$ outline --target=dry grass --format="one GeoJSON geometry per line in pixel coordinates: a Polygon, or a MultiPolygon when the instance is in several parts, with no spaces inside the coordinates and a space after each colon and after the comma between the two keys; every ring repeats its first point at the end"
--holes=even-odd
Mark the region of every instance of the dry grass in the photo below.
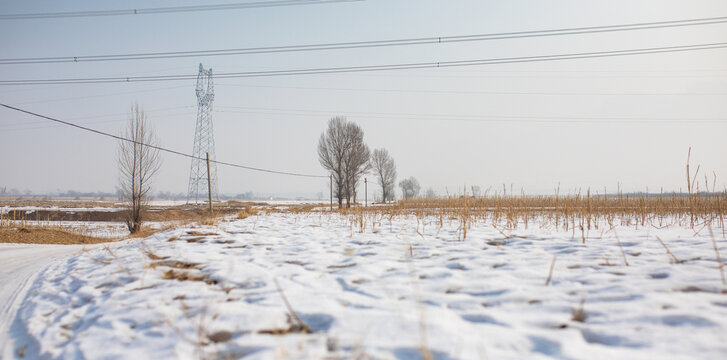
{"type": "Polygon", "coordinates": [[[308,334],[312,332],[311,330],[306,327],[303,327],[299,324],[288,314],[286,315],[288,326],[287,328],[282,328],[262,329],[258,331],[258,334],[271,335],[275,335],[280,336],[289,334],[294,333],[299,333],[308,334]]]}
{"type": "Polygon", "coordinates": [[[62,244],[66,245],[75,244],[94,244],[115,241],[114,239],[93,237],[57,229],[47,229],[36,227],[22,227],[17,229],[9,228],[0,228],[0,243],[46,244],[62,244]]]}
{"type": "MultiPolygon", "coordinates": [[[[26,213],[26,210],[12,210],[1,216],[6,220],[66,221],[100,221],[123,222],[127,211],[122,207],[113,203],[101,202],[62,202],[37,200],[31,201],[7,201],[0,201],[0,206],[7,206],[11,208],[22,207],[36,207],[41,208],[26,213]],[[91,210],[96,207],[115,208],[110,211],[103,211],[91,210]],[[75,208],[84,208],[88,210],[74,211],[75,208]],[[69,208],[65,210],[52,209],[55,208],[69,208]]],[[[181,205],[163,207],[151,206],[144,210],[144,221],[156,222],[175,221],[195,221],[209,216],[207,206],[181,205]]],[[[235,202],[215,204],[214,212],[216,216],[221,216],[235,214],[239,211],[250,208],[254,204],[235,202]]]]}
{"type": "Polygon", "coordinates": [[[193,230],[191,230],[186,232],[187,235],[196,236],[205,236],[220,235],[216,232],[202,231],[193,230]]]}
{"type": "Polygon", "coordinates": [[[506,232],[531,225],[537,218],[539,226],[572,232],[574,239],[577,235],[584,243],[590,231],[611,229],[617,226],[662,228],[671,226],[690,227],[698,232],[710,226],[721,227],[724,236],[727,213],[727,192],[706,194],[699,193],[686,196],[677,194],[642,196],[625,195],[613,196],[594,196],[588,190],[585,196],[578,194],[566,196],[507,196],[495,195],[476,197],[466,196],[443,198],[423,198],[404,200],[388,206],[335,210],[350,218],[351,227],[362,230],[367,223],[380,227],[383,219],[391,221],[395,217],[414,215],[423,225],[434,222],[439,228],[446,222],[458,224],[460,239],[465,240],[469,229],[476,224],[487,224],[493,226],[507,236],[506,232]]]}
{"type": "Polygon", "coordinates": [[[572,310],[572,315],[571,320],[583,323],[587,319],[587,315],[584,309],[585,299],[581,299],[580,303],[578,308],[572,310]]]}
{"type": "MultiPolygon", "coordinates": [[[[11,210],[5,213],[0,213],[0,242],[54,244],[86,244],[115,241],[120,239],[92,237],[93,231],[86,231],[83,226],[67,226],[61,225],[61,221],[72,222],[112,222],[123,223],[125,216],[125,210],[121,208],[117,211],[80,211],[52,209],[51,207],[85,208],[102,207],[114,207],[114,203],[74,202],[60,202],[40,200],[26,201],[0,201],[0,206],[18,207],[22,206],[49,207],[45,209],[33,210],[29,212],[25,210],[11,210]]],[[[129,235],[124,239],[133,238],[143,238],[148,237],[156,233],[180,226],[194,223],[213,226],[217,224],[223,216],[244,212],[248,214],[256,214],[249,203],[245,204],[233,202],[230,204],[226,203],[215,208],[215,214],[210,216],[205,207],[196,206],[151,207],[145,213],[145,222],[165,222],[172,223],[159,228],[143,227],[141,231],[129,235]]]]}
{"type": "Polygon", "coordinates": [[[251,216],[257,215],[258,213],[259,212],[251,207],[247,206],[238,212],[238,214],[237,219],[241,220],[251,216]]]}
{"type": "Polygon", "coordinates": [[[199,281],[204,282],[209,285],[215,285],[218,283],[217,280],[209,279],[209,275],[201,273],[196,273],[189,271],[187,271],[170,269],[163,273],[162,278],[167,280],[188,281],[199,281]]]}
{"type": "Polygon", "coordinates": [[[554,255],[550,266],[547,278],[545,284],[545,286],[548,286],[550,283],[552,278],[553,272],[555,266],[556,260],[556,255],[554,255]]]}
{"type": "Polygon", "coordinates": [[[126,237],[127,239],[132,238],[145,238],[153,235],[159,232],[162,232],[176,227],[178,225],[169,225],[159,228],[142,227],[142,228],[143,229],[137,232],[138,233],[130,234],[126,237]]]}
{"type": "Polygon", "coordinates": [[[191,262],[170,259],[166,256],[159,256],[148,249],[144,249],[143,252],[151,261],[146,267],[153,269],[160,267],[169,268],[162,274],[162,278],[167,280],[190,281],[202,281],[210,285],[217,284],[217,281],[209,279],[209,275],[199,272],[200,264],[191,262]]]}
{"type": "Polygon", "coordinates": [[[723,285],[727,286],[727,281],[725,277],[724,270],[724,265],[721,258],[716,240],[715,239],[713,232],[711,228],[709,228],[709,232],[711,237],[712,242],[715,253],[719,271],[720,271],[721,280],[723,285]]]}
{"type": "MultiPolygon", "coordinates": [[[[15,217],[13,212],[8,214],[0,214],[0,242],[13,243],[60,244],[90,244],[110,242],[121,240],[120,238],[112,238],[92,236],[93,231],[81,226],[64,225],[59,222],[31,216],[25,217],[15,217]]],[[[142,238],[150,236],[158,232],[164,231],[174,227],[173,225],[168,225],[160,228],[154,228],[146,227],[137,233],[129,235],[123,239],[134,238],[142,238]]]]}
{"type": "Polygon", "coordinates": [[[667,246],[661,239],[659,236],[655,236],[655,237],[664,248],[666,252],[670,257],[670,263],[675,264],[681,264],[685,262],[685,260],[681,260],[674,255],[667,246]]]}
{"type": "Polygon", "coordinates": [[[214,216],[216,215],[203,215],[199,221],[200,224],[208,226],[216,226],[221,218],[214,216]]]}
{"type": "Polygon", "coordinates": [[[264,329],[257,332],[261,334],[278,335],[284,335],[292,333],[299,333],[308,334],[313,333],[313,330],[304,323],[298,316],[290,304],[287,298],[281,288],[277,279],[274,279],[276,287],[288,311],[286,315],[289,328],[264,329]]]}
{"type": "Polygon", "coordinates": [[[142,250],[146,256],[153,261],[162,260],[164,260],[168,258],[167,256],[161,256],[157,255],[150,250],[145,248],[142,249],[144,250],[142,250]]]}
{"type": "Polygon", "coordinates": [[[470,227],[479,223],[490,224],[507,236],[504,231],[511,231],[521,226],[528,227],[536,218],[539,225],[572,232],[574,239],[577,231],[584,244],[589,231],[601,228],[612,229],[616,226],[661,228],[673,226],[690,227],[697,232],[712,226],[721,227],[723,237],[727,235],[725,220],[727,216],[727,190],[716,192],[716,173],[711,185],[705,175],[704,189],[700,191],[698,182],[699,166],[694,173],[690,173],[689,152],[686,165],[687,194],[623,194],[619,188],[616,195],[609,195],[605,188],[600,195],[590,188],[563,196],[557,188],[554,196],[530,196],[514,194],[511,188],[509,194],[504,184],[501,194],[488,188],[482,196],[470,196],[465,189],[461,195],[442,198],[417,198],[399,201],[391,205],[350,209],[339,209],[335,211],[349,216],[352,229],[357,226],[361,231],[370,219],[373,226],[381,226],[381,219],[388,219],[390,224],[394,217],[414,215],[423,227],[428,219],[439,218],[438,225],[442,228],[444,221],[455,222],[459,225],[460,239],[465,240],[470,227]]]}

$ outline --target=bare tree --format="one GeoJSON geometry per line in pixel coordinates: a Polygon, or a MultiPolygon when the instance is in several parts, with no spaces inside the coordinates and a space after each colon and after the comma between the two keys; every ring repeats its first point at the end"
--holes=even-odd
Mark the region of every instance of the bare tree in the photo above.
{"type": "Polygon", "coordinates": [[[350,207],[352,197],[355,204],[356,200],[356,190],[362,176],[371,169],[370,156],[370,151],[368,147],[363,141],[363,131],[356,123],[349,122],[347,125],[347,137],[349,138],[350,148],[347,155],[344,158],[344,169],[346,178],[345,185],[345,193],[347,201],[347,207],[350,207]]]}
{"type": "Polygon", "coordinates": [[[148,201],[148,196],[151,189],[151,180],[161,167],[161,159],[159,155],[159,150],[152,146],[156,146],[156,139],[143,111],[136,104],[133,108],[127,127],[121,136],[127,140],[120,140],[118,159],[120,174],[120,188],[121,196],[128,208],[125,221],[130,232],[135,233],[141,230],[141,226],[148,201]]]}
{"type": "Polygon", "coordinates": [[[318,147],[319,161],[324,168],[330,171],[333,178],[335,195],[338,201],[339,208],[342,207],[344,198],[350,208],[351,197],[355,197],[355,189],[362,175],[370,169],[369,157],[370,153],[368,147],[363,141],[363,130],[357,125],[348,121],[343,117],[335,117],[329,120],[327,130],[320,136],[318,147]]]}
{"type": "Polygon", "coordinates": [[[387,150],[382,148],[383,149],[375,149],[372,154],[371,161],[372,167],[378,182],[378,183],[382,190],[382,199],[384,203],[388,200],[393,200],[394,194],[394,188],[397,174],[396,171],[396,167],[394,161],[390,156],[387,150]]]}
{"type": "Polygon", "coordinates": [[[481,192],[481,187],[476,185],[474,186],[472,186],[472,196],[475,197],[479,197],[481,192]]]}
{"type": "Polygon", "coordinates": [[[435,190],[430,187],[426,190],[426,194],[425,197],[431,199],[436,198],[437,196],[437,192],[436,194],[435,190]]]}
{"type": "Polygon", "coordinates": [[[402,194],[403,198],[407,199],[415,197],[419,194],[420,186],[417,180],[413,177],[409,177],[401,181],[399,184],[402,190],[402,194]]]}
{"type": "Polygon", "coordinates": [[[339,208],[342,206],[344,192],[343,192],[345,177],[343,163],[347,148],[345,133],[345,128],[346,120],[342,117],[335,117],[329,120],[327,131],[320,135],[318,146],[319,161],[324,168],[330,171],[333,178],[334,192],[337,199],[339,208]]]}

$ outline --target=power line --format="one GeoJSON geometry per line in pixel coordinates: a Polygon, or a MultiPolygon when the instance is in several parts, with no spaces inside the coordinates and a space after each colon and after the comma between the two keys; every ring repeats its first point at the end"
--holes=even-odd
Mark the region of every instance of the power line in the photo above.
{"type": "MultiPolygon", "coordinates": [[[[35,130],[52,129],[63,125],[61,124],[48,124],[47,122],[43,122],[47,124],[43,126],[18,127],[4,128],[0,130],[4,133],[9,132],[15,132],[35,130]]],[[[115,123],[129,119],[117,119],[116,120],[112,120],[94,121],[81,123],[84,125],[95,124],[115,123]]],[[[188,113],[177,113],[179,114],[158,115],[154,118],[164,118],[168,117],[186,115],[191,115],[188,113]]],[[[41,122],[35,122],[29,124],[36,124],[41,122]]]]}
{"type": "Polygon", "coordinates": [[[217,83],[216,86],[227,86],[251,88],[272,89],[316,90],[329,91],[346,91],[386,93],[415,93],[448,94],[498,95],[527,95],[550,96],[714,96],[727,95],[727,92],[623,92],[537,92],[515,91],[493,91],[461,90],[442,90],[420,89],[394,89],[372,88],[320,87],[294,86],[256,85],[234,84],[224,84],[217,83]]]}
{"type": "MultiPolygon", "coordinates": [[[[640,70],[621,71],[587,70],[580,71],[570,70],[551,70],[531,68],[532,69],[512,70],[503,69],[493,70],[484,70],[480,69],[474,70],[467,69],[457,70],[433,68],[435,69],[420,69],[404,72],[390,73],[367,73],[365,77],[380,77],[388,79],[397,78],[470,79],[548,79],[556,78],[561,79],[608,79],[627,78],[632,79],[636,78],[651,79],[692,78],[708,78],[727,77],[727,72],[712,71],[713,75],[705,71],[699,73],[694,70],[691,74],[687,71],[669,70],[662,71],[640,70]]],[[[353,73],[346,76],[364,76],[361,74],[353,73]]]]}
{"type": "Polygon", "coordinates": [[[321,4],[364,1],[366,0],[281,0],[279,1],[265,1],[237,3],[184,6],[131,9],[107,10],[85,11],[59,12],[27,13],[25,14],[12,14],[0,15],[0,20],[16,20],[39,19],[110,16],[137,15],[172,13],[229,10],[272,7],[321,4]]]}
{"type": "Polygon", "coordinates": [[[686,119],[682,118],[630,117],[574,116],[542,116],[520,115],[474,115],[452,114],[427,114],[391,112],[361,112],[326,110],[284,109],[276,108],[227,106],[216,106],[218,112],[275,115],[288,116],[317,116],[334,113],[353,115],[365,117],[392,120],[419,120],[452,121],[499,122],[532,123],[659,123],[726,123],[727,119],[723,118],[692,118],[686,119]],[[223,109],[240,109],[245,111],[229,110],[223,109]]]}
{"type": "MultiPolygon", "coordinates": [[[[161,151],[189,158],[195,159],[206,160],[192,155],[169,149],[158,146],[140,143],[123,137],[94,129],[65,121],[36,113],[15,107],[0,103],[0,106],[16,111],[62,124],[91,132],[96,134],[113,138],[119,140],[143,145],[161,151]]],[[[214,160],[208,160],[211,162],[221,165],[268,173],[301,177],[320,178],[327,178],[329,176],[305,174],[273,170],[247,166],[231,163],[214,160]]]]}
{"type": "Polygon", "coordinates": [[[69,97],[52,99],[40,100],[27,101],[18,103],[14,103],[14,105],[23,105],[43,103],[58,102],[70,101],[75,100],[80,100],[103,97],[107,97],[121,95],[135,94],[167,90],[183,88],[189,88],[189,85],[178,85],[180,86],[175,86],[159,88],[140,90],[130,91],[111,93],[91,95],[69,97]]]}
{"type": "Polygon", "coordinates": [[[143,53],[72,56],[20,58],[12,58],[0,59],[0,65],[54,63],[85,62],[129,60],[141,60],[188,57],[260,54],[290,52],[331,50],[418,45],[495,40],[569,35],[626,31],[727,23],[727,17],[707,18],[641,23],[543,30],[482,34],[477,34],[437,37],[431,37],[348,42],[262,47],[227,49],[187,51],[143,53]]]}
{"type": "MultiPolygon", "coordinates": [[[[97,115],[68,118],[67,120],[76,120],[97,119],[94,121],[89,121],[78,124],[80,125],[85,125],[107,123],[118,122],[128,120],[128,113],[122,114],[118,113],[112,114],[101,114],[97,115]],[[116,118],[113,120],[98,120],[103,118],[116,118]]],[[[38,129],[45,129],[60,126],[60,124],[49,124],[48,121],[40,120],[40,121],[11,124],[0,124],[0,130],[4,132],[9,131],[20,131],[38,129]],[[40,124],[44,124],[44,126],[35,126],[29,127],[29,125],[38,125],[40,124]]],[[[166,112],[171,110],[178,111],[185,109],[191,109],[196,107],[194,106],[178,106],[176,107],[172,107],[156,109],[145,109],[144,113],[153,113],[166,112]]],[[[189,110],[184,112],[180,112],[154,116],[155,119],[186,115],[190,114],[189,110]]]]}
{"type": "MultiPolygon", "coordinates": [[[[552,61],[611,57],[650,54],[681,52],[727,48],[727,42],[715,43],[632,49],[545,55],[450,61],[394,64],[300,69],[266,71],[219,73],[214,76],[218,79],[223,78],[239,78],[285,76],[381,71],[417,69],[455,67],[552,61]]],[[[189,80],[196,79],[196,75],[159,75],[155,76],[115,77],[80,78],[0,80],[0,85],[78,84],[116,83],[189,80]]]]}

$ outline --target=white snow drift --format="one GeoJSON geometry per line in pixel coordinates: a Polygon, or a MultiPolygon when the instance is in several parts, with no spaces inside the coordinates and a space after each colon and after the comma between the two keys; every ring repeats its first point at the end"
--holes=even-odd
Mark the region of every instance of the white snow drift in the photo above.
{"type": "MultiPolygon", "coordinates": [[[[143,240],[133,240],[82,253],[49,267],[34,285],[17,316],[24,328],[10,334],[27,357],[140,359],[145,358],[348,358],[363,355],[383,359],[417,359],[430,352],[437,359],[587,358],[592,359],[727,358],[727,296],[709,231],[678,228],[624,228],[591,230],[584,245],[579,237],[534,224],[503,234],[488,224],[473,225],[463,242],[456,222],[440,224],[433,218],[420,223],[414,217],[377,220],[362,233],[345,216],[322,214],[270,214],[208,226],[191,226],[165,232],[143,240]],[[283,301],[284,295],[297,315],[314,333],[304,334],[283,301]],[[656,237],[662,240],[674,256],[669,255],[656,237]],[[555,257],[551,281],[545,284],[555,257]]],[[[727,256],[727,243],[720,229],[714,229],[719,250],[727,256]]]]}

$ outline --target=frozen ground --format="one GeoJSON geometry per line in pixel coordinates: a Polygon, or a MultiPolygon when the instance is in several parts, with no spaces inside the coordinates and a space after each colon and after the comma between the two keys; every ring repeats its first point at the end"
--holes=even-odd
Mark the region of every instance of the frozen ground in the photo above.
{"type": "MultiPolygon", "coordinates": [[[[540,358],[605,359],[727,359],[727,296],[709,232],[680,228],[624,228],[591,230],[584,245],[579,235],[531,223],[528,228],[502,233],[488,224],[473,225],[463,242],[457,221],[438,224],[438,219],[368,219],[365,231],[340,215],[298,214],[271,214],[207,226],[190,226],[86,252],[54,264],[41,273],[18,312],[18,326],[9,333],[26,358],[180,358],[242,358],[260,359],[337,358],[417,359],[429,351],[435,359],[536,359],[540,358]],[[283,294],[302,321],[315,332],[301,334],[284,303],[283,294]],[[674,256],[669,255],[656,236],[665,243],[674,256]],[[545,284],[555,257],[550,284],[545,284]]],[[[715,239],[722,254],[727,256],[727,243],[721,229],[715,229],[715,239]]]]}

